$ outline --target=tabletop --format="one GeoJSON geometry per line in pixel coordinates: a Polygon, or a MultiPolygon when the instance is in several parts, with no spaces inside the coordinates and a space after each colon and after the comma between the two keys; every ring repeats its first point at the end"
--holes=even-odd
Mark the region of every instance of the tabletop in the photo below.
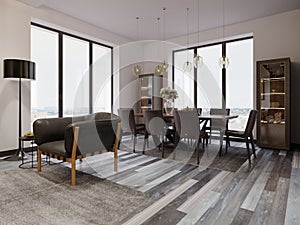
{"type": "MultiPolygon", "coordinates": [[[[238,118],[238,115],[211,115],[207,114],[209,115],[202,115],[198,116],[199,118],[199,119],[203,120],[220,119],[231,119],[238,118]]],[[[167,114],[163,114],[163,117],[166,118],[174,118],[174,116],[172,115],[167,114]]],[[[135,113],[135,117],[143,117],[143,113],[135,113]]]]}

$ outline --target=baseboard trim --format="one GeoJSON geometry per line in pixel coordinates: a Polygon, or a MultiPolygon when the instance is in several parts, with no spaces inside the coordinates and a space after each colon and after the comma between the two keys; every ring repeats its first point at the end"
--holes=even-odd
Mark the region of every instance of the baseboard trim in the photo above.
{"type": "MultiPolygon", "coordinates": [[[[19,149],[12,149],[10,150],[0,151],[0,157],[4,157],[14,155],[17,151],[19,149]]],[[[32,150],[32,147],[26,147],[26,148],[23,149],[25,153],[26,152],[27,154],[27,152],[31,152],[32,150]]],[[[36,151],[36,146],[33,147],[34,148],[33,150],[36,151]]]]}

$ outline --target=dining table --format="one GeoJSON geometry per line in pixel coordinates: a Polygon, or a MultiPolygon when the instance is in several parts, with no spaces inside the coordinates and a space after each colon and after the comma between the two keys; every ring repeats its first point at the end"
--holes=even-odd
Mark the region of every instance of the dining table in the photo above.
{"type": "MultiPolygon", "coordinates": [[[[235,114],[231,115],[216,115],[206,114],[204,115],[200,115],[198,116],[199,120],[199,124],[202,124],[201,129],[201,130],[205,130],[206,127],[208,122],[215,119],[216,120],[228,120],[238,118],[238,115],[235,114]]],[[[219,155],[221,156],[223,141],[224,134],[220,132],[220,138],[219,155]]],[[[173,114],[165,114],[164,112],[163,117],[163,118],[169,121],[170,120],[174,118],[173,114]]],[[[143,117],[143,113],[135,113],[135,117],[141,118],[143,117]]]]}

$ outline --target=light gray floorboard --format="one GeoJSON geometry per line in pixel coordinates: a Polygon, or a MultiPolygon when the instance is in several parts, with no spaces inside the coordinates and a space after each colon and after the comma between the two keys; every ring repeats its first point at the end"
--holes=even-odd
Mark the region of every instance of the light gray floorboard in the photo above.
{"type": "Polygon", "coordinates": [[[300,168],[292,168],[292,169],[289,192],[288,197],[286,213],[285,220],[285,225],[299,225],[300,223],[300,168]]]}

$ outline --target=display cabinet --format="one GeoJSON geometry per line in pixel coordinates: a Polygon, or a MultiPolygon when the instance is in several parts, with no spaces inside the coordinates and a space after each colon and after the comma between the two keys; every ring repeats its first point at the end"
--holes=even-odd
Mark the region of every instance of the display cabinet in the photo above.
{"type": "Polygon", "coordinates": [[[259,112],[258,114],[257,131],[257,138],[258,146],[268,148],[284,149],[286,150],[290,149],[290,58],[283,58],[281,59],[277,59],[261,61],[257,61],[257,108],[259,112]]]}
{"type": "Polygon", "coordinates": [[[162,107],[162,100],[160,96],[160,90],[162,87],[162,77],[161,75],[147,74],[141,74],[143,75],[139,75],[140,89],[140,113],[144,110],[151,109],[161,109],[162,107]]]}

